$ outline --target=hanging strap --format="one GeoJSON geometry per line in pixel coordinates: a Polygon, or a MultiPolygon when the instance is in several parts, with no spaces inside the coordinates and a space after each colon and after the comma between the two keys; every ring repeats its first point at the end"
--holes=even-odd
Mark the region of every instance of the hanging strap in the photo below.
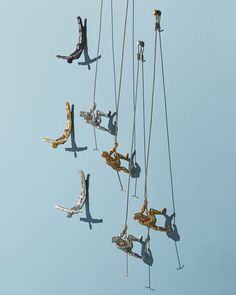
{"type": "Polygon", "coordinates": [[[129,4],[129,0],[126,0],[125,20],[124,25],[123,37],[122,46],[121,60],[120,69],[120,73],[119,84],[117,100],[116,115],[116,122],[115,139],[115,144],[119,143],[118,142],[118,125],[119,111],[119,107],[121,95],[121,90],[123,74],[124,55],[125,48],[125,44],[127,27],[128,12],[129,4]]]}

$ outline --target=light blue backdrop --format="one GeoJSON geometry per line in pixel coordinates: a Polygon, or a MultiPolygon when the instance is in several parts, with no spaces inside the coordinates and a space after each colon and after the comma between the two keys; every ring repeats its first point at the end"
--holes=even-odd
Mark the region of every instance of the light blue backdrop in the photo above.
{"type": "MultiPolygon", "coordinates": [[[[100,152],[93,151],[93,130],[79,118],[78,111],[91,108],[95,64],[91,65],[91,71],[75,62],[71,65],[56,59],[55,54],[71,52],[74,48],[77,37],[76,16],[87,17],[89,50],[91,57],[96,55],[98,27],[99,1],[24,0],[20,1],[0,0],[0,34],[1,38],[0,57],[1,136],[0,175],[1,179],[0,252],[0,292],[7,295],[70,294],[97,295],[112,294],[148,294],[148,266],[131,257],[129,261],[129,278],[125,278],[125,255],[111,244],[111,236],[120,232],[124,223],[126,194],[119,191],[116,175],[104,162],[100,155],[101,151],[111,148],[113,137],[103,132],[97,132],[100,152]],[[90,213],[94,219],[103,219],[102,223],[92,224],[92,229],[76,215],[70,220],[54,208],[55,203],[71,207],[80,191],[79,169],[90,174],[90,213]],[[89,147],[74,158],[73,153],[64,151],[70,146],[70,141],[54,151],[48,144],[41,142],[44,136],[60,136],[65,124],[65,102],[67,98],[75,107],[76,140],[79,147],[89,147]]],[[[186,265],[182,271],[175,271],[178,265],[173,241],[165,233],[151,232],[151,248],[154,260],[151,270],[151,286],[159,295],[182,294],[234,295],[236,238],[233,230],[235,223],[235,152],[236,148],[235,131],[235,54],[236,50],[235,27],[235,1],[185,1],[153,1],[135,0],[135,14],[136,18],[135,39],[145,40],[146,45],[145,54],[146,92],[147,110],[150,100],[153,35],[153,7],[162,10],[162,36],[165,64],[176,208],[176,220],[181,240],[177,243],[181,262],[186,265]]],[[[158,79],[149,180],[149,194],[150,206],[157,208],[167,207],[171,214],[171,195],[168,165],[163,96],[160,81],[160,61],[158,53],[158,79]]],[[[112,73],[110,12],[110,0],[105,0],[101,50],[102,58],[99,63],[97,101],[100,109],[114,111],[114,95],[112,73]]],[[[120,151],[124,153],[130,150],[132,115],[131,50],[131,14],[129,14],[125,63],[125,70],[120,109],[120,151]]],[[[119,65],[125,1],[114,0],[115,18],[115,41],[117,70],[119,65]]],[[[146,234],[146,230],[134,222],[130,216],[141,207],[143,188],[143,171],[142,177],[138,183],[138,198],[131,198],[129,221],[130,230],[134,235],[146,234]]],[[[143,170],[141,115],[141,105],[139,96],[138,118],[137,158],[143,170]]],[[[127,180],[123,177],[125,187],[127,180]]],[[[165,222],[161,217],[159,223],[165,222]]]]}

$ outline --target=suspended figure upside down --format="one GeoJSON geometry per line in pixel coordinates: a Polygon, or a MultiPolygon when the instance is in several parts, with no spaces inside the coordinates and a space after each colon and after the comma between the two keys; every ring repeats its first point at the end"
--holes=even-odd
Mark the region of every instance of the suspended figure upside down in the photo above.
{"type": "Polygon", "coordinates": [[[129,174],[129,170],[126,167],[122,166],[121,165],[121,160],[124,160],[128,162],[130,161],[128,152],[126,155],[127,156],[124,156],[116,151],[118,144],[116,143],[110,152],[104,151],[103,152],[101,155],[104,159],[105,158],[107,164],[112,167],[112,168],[118,172],[122,171],[128,174],[129,174]]]}
{"type": "Polygon", "coordinates": [[[84,26],[83,25],[81,17],[78,16],[77,19],[79,35],[78,42],[76,46],[76,50],[68,56],[60,55],[56,55],[56,57],[60,59],[64,59],[67,60],[68,63],[72,63],[74,59],[79,59],[83,51],[85,46],[86,34],[86,27],[84,26]]]}
{"type": "Polygon", "coordinates": [[[122,250],[123,251],[129,255],[134,257],[142,259],[143,257],[136,253],[132,251],[134,244],[133,246],[133,242],[139,242],[141,243],[143,238],[141,235],[140,238],[136,238],[135,236],[131,235],[126,236],[127,231],[127,227],[126,226],[122,232],[121,232],[119,236],[116,236],[112,237],[112,243],[114,243],[118,249],[122,250]]]}
{"type": "Polygon", "coordinates": [[[69,218],[70,218],[75,214],[81,213],[86,200],[87,192],[86,185],[86,181],[84,172],[81,170],[80,169],[81,184],[81,188],[80,195],[74,207],[70,208],[66,208],[61,206],[56,205],[55,208],[60,210],[66,212],[66,216],[69,218]]]}
{"type": "Polygon", "coordinates": [[[58,145],[63,144],[67,141],[71,133],[73,121],[72,123],[72,114],[69,102],[66,102],[66,116],[67,114],[66,128],[65,128],[62,136],[57,139],[54,140],[49,138],[43,138],[43,141],[46,142],[50,143],[53,148],[57,148],[58,145]]]}
{"type": "Polygon", "coordinates": [[[94,102],[93,107],[89,112],[81,111],[80,113],[80,117],[83,117],[86,123],[90,124],[95,127],[101,130],[109,132],[109,130],[101,125],[102,119],[102,117],[106,117],[110,118],[111,116],[111,112],[110,110],[107,114],[101,111],[97,110],[96,109],[96,102],[95,104],[94,102]]]}
{"type": "Polygon", "coordinates": [[[149,211],[147,207],[148,203],[146,199],[140,211],[140,212],[134,214],[133,219],[136,220],[142,225],[146,226],[151,229],[163,232],[167,232],[171,231],[171,227],[161,227],[156,225],[156,216],[154,215],[163,215],[166,213],[167,209],[165,208],[161,209],[160,211],[155,209],[149,209],[149,211]],[[146,210],[146,214],[144,213],[146,210]]]}

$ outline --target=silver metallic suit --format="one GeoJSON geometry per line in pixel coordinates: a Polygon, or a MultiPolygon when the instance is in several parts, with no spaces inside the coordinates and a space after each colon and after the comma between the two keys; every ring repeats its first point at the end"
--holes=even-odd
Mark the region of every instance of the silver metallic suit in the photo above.
{"type": "Polygon", "coordinates": [[[94,102],[93,107],[89,112],[81,111],[80,113],[80,117],[83,117],[86,123],[90,124],[95,127],[101,130],[109,132],[110,131],[106,128],[100,125],[102,121],[102,117],[106,117],[110,118],[111,114],[110,110],[107,114],[101,111],[97,110],[96,109],[96,102],[95,104],[94,102]]]}
{"type": "Polygon", "coordinates": [[[142,242],[142,236],[139,237],[141,238],[136,238],[135,236],[131,235],[126,236],[127,228],[126,226],[122,232],[121,232],[119,236],[116,236],[112,237],[112,243],[115,243],[116,247],[131,256],[142,259],[142,256],[141,256],[136,253],[132,251],[133,247],[133,242],[142,242]]]}
{"type": "Polygon", "coordinates": [[[81,185],[81,189],[79,198],[76,202],[75,206],[71,208],[67,208],[60,206],[56,205],[55,208],[56,208],[63,211],[67,213],[66,215],[69,219],[70,218],[75,214],[81,213],[82,211],[82,207],[84,206],[87,194],[86,183],[85,175],[83,171],[81,170],[80,169],[81,185]]]}

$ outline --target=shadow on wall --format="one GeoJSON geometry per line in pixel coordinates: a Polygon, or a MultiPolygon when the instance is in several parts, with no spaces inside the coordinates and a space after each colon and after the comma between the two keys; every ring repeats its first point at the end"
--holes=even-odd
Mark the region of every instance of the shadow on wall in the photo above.
{"type": "Polygon", "coordinates": [[[90,203],[89,196],[89,186],[90,174],[88,174],[87,177],[86,181],[87,193],[87,197],[85,203],[85,211],[86,217],[84,218],[80,218],[80,221],[85,222],[87,222],[89,225],[90,230],[92,230],[92,224],[103,223],[103,219],[96,219],[92,218],[90,210],[90,205],[89,201],[90,203]]]}
{"type": "Polygon", "coordinates": [[[165,223],[165,227],[169,227],[173,229],[165,234],[167,235],[167,236],[174,241],[176,254],[177,258],[178,264],[177,270],[180,270],[184,268],[184,265],[181,264],[181,262],[178,248],[177,243],[178,242],[180,241],[180,236],[178,232],[178,229],[175,223],[175,212],[169,216],[166,214],[164,214],[165,219],[166,217],[165,223]]]}
{"type": "Polygon", "coordinates": [[[86,65],[88,66],[88,70],[92,69],[91,68],[90,64],[96,61],[101,58],[101,55],[99,55],[99,56],[92,59],[90,57],[88,53],[88,49],[87,32],[87,19],[84,20],[85,34],[85,42],[84,51],[83,49],[85,61],[83,62],[78,62],[78,65],[86,65]]]}
{"type": "Polygon", "coordinates": [[[73,152],[74,154],[75,159],[77,156],[77,152],[81,152],[85,150],[87,150],[87,146],[83,147],[78,147],[75,140],[75,136],[74,121],[74,103],[71,107],[72,121],[71,139],[71,147],[69,148],[65,148],[65,151],[73,152]]]}

